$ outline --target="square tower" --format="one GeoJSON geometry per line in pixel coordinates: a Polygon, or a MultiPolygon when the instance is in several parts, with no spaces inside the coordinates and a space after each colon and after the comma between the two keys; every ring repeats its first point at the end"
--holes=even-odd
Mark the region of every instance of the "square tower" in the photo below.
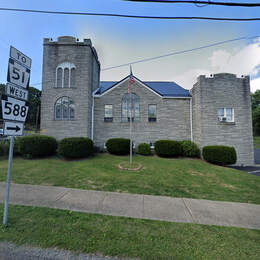
{"type": "Polygon", "coordinates": [[[99,87],[100,69],[100,65],[96,51],[93,46],[90,39],[84,39],[82,43],[70,36],[62,36],[56,41],[46,38],[44,40],[42,86],[41,115],[41,134],[52,136],[59,140],[63,138],[76,136],[91,137],[92,125],[92,101],[93,103],[92,93],[99,87]]]}

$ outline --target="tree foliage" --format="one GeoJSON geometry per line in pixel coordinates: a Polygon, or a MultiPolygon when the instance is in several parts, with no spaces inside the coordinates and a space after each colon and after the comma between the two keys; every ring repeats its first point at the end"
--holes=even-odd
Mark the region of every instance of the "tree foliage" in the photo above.
{"type": "Polygon", "coordinates": [[[253,94],[251,95],[252,99],[252,111],[253,129],[254,135],[260,136],[260,90],[258,90],[253,94]]]}

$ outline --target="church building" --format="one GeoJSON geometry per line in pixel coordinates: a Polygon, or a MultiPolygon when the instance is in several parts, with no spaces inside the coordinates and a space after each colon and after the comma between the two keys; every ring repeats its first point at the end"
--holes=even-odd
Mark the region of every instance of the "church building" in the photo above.
{"type": "Polygon", "coordinates": [[[59,140],[68,137],[88,137],[92,139],[95,146],[104,149],[106,141],[111,138],[129,138],[129,126],[132,119],[133,141],[136,147],[139,143],[149,143],[152,147],[156,141],[161,139],[184,140],[192,140],[201,148],[208,145],[226,145],[235,147],[238,156],[237,165],[254,165],[254,154],[252,130],[250,83],[249,76],[238,77],[234,74],[222,73],[212,75],[208,77],[200,75],[190,91],[183,88],[174,82],[144,81],[134,76],[129,75],[120,81],[100,81],[100,64],[97,53],[90,40],[85,38],[82,42],[71,36],[61,36],[56,42],[48,38],[44,38],[41,120],[41,133],[52,136],[59,140]],[[132,77],[131,94],[129,92],[129,81],[132,77]]]}

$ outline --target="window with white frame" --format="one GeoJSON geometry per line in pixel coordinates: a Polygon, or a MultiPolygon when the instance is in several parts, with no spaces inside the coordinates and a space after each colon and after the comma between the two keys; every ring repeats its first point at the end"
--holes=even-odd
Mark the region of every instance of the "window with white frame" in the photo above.
{"type": "Polygon", "coordinates": [[[234,109],[232,108],[219,108],[218,111],[218,120],[222,122],[234,122],[234,109]]]}
{"type": "Polygon", "coordinates": [[[60,64],[59,64],[56,69],[56,87],[59,88],[71,88],[75,87],[75,70],[76,68],[74,64],[69,62],[65,62],[60,64]]]}
{"type": "Polygon", "coordinates": [[[113,105],[105,105],[105,111],[104,122],[112,122],[113,120],[113,105]]]}
{"type": "Polygon", "coordinates": [[[70,120],[75,118],[75,106],[73,100],[68,97],[62,97],[58,99],[55,104],[55,108],[54,113],[55,113],[54,118],[56,120],[70,120]]]}
{"type": "Polygon", "coordinates": [[[155,105],[148,105],[148,121],[151,122],[156,122],[157,118],[157,106],[155,105]]]}
{"type": "Polygon", "coordinates": [[[124,122],[130,122],[130,118],[132,118],[132,121],[139,121],[140,117],[140,116],[139,97],[136,94],[132,93],[128,93],[124,95],[122,99],[122,115],[121,115],[123,123],[124,122]]]}

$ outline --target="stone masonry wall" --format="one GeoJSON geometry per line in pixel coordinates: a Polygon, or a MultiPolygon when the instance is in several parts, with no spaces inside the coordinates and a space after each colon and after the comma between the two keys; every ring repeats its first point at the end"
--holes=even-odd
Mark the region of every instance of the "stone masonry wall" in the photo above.
{"type": "Polygon", "coordinates": [[[93,51],[90,40],[84,40],[84,42],[77,42],[75,38],[71,37],[59,37],[57,43],[48,39],[44,39],[43,70],[43,76],[41,116],[41,134],[53,136],[59,140],[66,137],[81,136],[90,137],[91,131],[91,121],[92,89],[97,86],[97,78],[96,74],[100,72],[94,72],[93,69],[94,59],[97,64],[95,66],[96,70],[99,70],[99,63],[93,51]],[[59,64],[64,62],[72,62],[76,67],[76,83],[74,88],[56,88],[56,69],[59,64]],[[75,102],[75,119],[71,120],[54,120],[54,106],[57,99],[64,96],[70,97],[75,102]],[[95,76],[95,86],[93,86],[93,79],[95,76]]]}
{"type": "MultiPolygon", "coordinates": [[[[190,99],[184,99],[162,98],[145,87],[139,82],[135,81],[132,88],[132,92],[139,96],[140,100],[140,122],[133,122],[133,139],[136,145],[143,142],[149,143],[154,142],[160,139],[190,140],[190,117],[189,113],[190,107],[190,99]],[[157,122],[148,122],[148,104],[157,104],[157,122]]],[[[101,97],[95,97],[94,128],[94,141],[95,145],[103,148],[106,141],[110,138],[119,138],[117,137],[129,138],[129,122],[121,122],[121,112],[122,98],[124,94],[128,93],[128,78],[119,85],[119,86],[108,92],[101,97]],[[113,104],[113,122],[104,122],[104,106],[107,104],[113,104]]]]}
{"type": "Polygon", "coordinates": [[[238,156],[237,165],[254,165],[254,159],[253,141],[252,130],[251,105],[249,77],[239,78],[232,74],[224,73],[216,74],[211,78],[206,78],[204,75],[199,77],[191,92],[193,97],[193,112],[194,140],[201,147],[209,145],[226,145],[235,147],[238,156]],[[234,108],[234,123],[228,122],[220,122],[218,119],[218,108],[225,108],[234,108]]]}

